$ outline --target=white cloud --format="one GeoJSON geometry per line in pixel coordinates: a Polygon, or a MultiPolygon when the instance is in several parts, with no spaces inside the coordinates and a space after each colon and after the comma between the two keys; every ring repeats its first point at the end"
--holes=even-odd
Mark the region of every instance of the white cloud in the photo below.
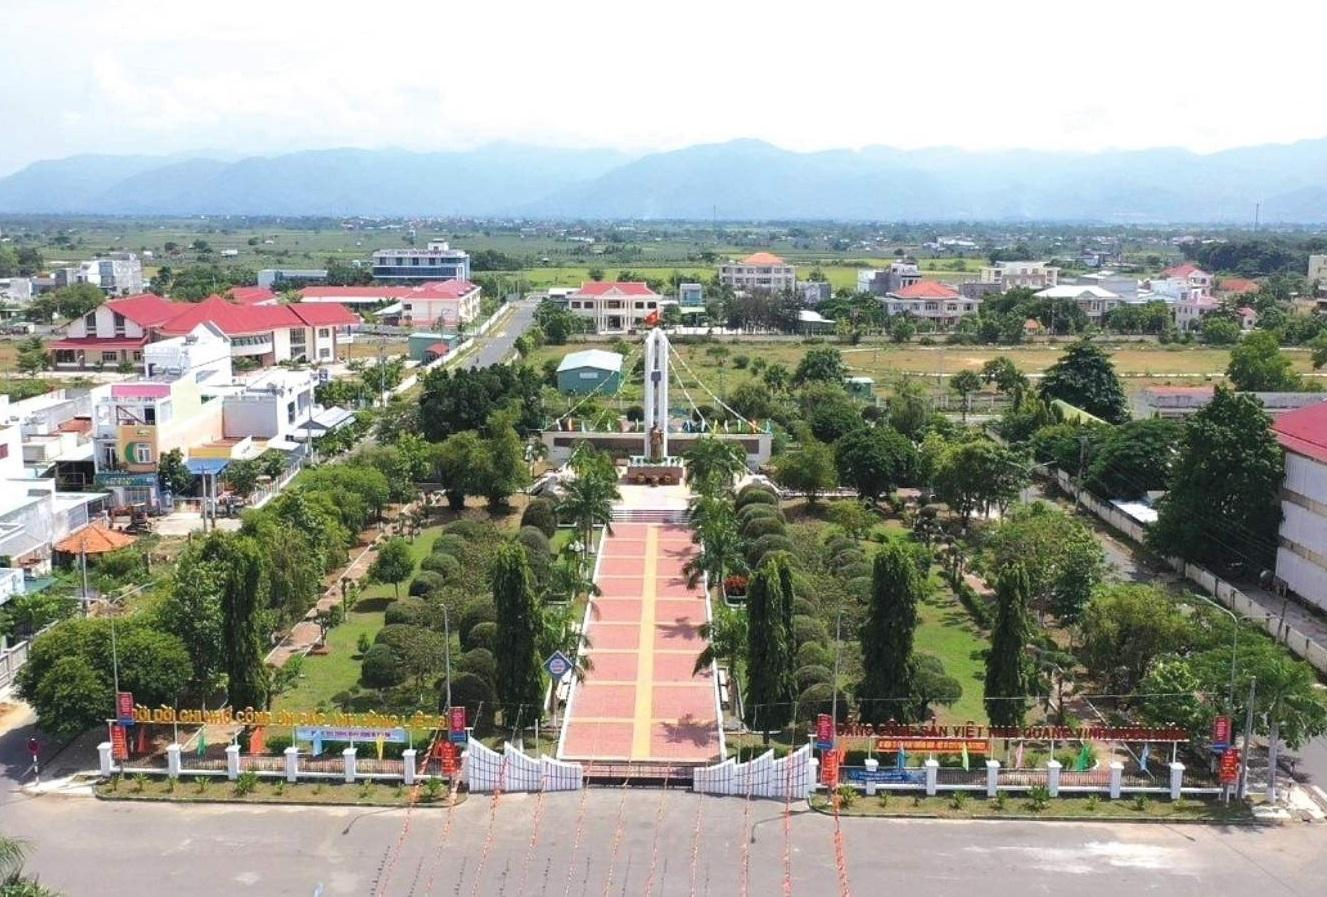
{"type": "Polygon", "coordinates": [[[1002,4],[970,0],[911,6],[830,0],[814,3],[678,0],[672,3],[570,2],[425,3],[406,0],[380,5],[272,0],[233,0],[224,4],[74,0],[9,0],[4,18],[11,39],[0,57],[0,114],[11,139],[0,143],[0,173],[39,158],[86,152],[177,152],[206,147],[243,154],[329,146],[456,148],[502,139],[541,144],[651,149],[751,136],[798,150],[869,144],[1091,150],[1173,145],[1203,150],[1327,135],[1327,106],[1308,102],[1297,86],[1317,83],[1317,46],[1327,10],[1292,0],[1264,0],[1251,14],[1225,15],[1214,5],[1123,0],[1108,8],[1031,0],[1002,4]]]}

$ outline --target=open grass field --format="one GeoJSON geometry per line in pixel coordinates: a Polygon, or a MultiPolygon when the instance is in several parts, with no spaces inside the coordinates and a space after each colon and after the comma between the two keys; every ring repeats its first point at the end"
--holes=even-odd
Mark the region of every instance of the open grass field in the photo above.
{"type": "Polygon", "coordinates": [[[918,624],[915,634],[914,649],[918,652],[931,654],[940,659],[948,675],[959,681],[963,689],[962,698],[952,706],[935,708],[942,723],[985,722],[984,693],[985,667],[981,652],[989,647],[989,639],[974,623],[970,615],[948,588],[935,575],[931,595],[918,606],[918,624]]]}
{"type": "MultiPolygon", "coordinates": [[[[275,709],[312,710],[329,707],[332,696],[348,689],[359,681],[360,663],[357,643],[361,634],[367,635],[371,641],[384,623],[384,610],[396,595],[393,586],[386,584],[368,584],[344,622],[327,633],[327,654],[306,656],[301,677],[295,687],[280,695],[275,702],[275,709]]],[[[411,545],[411,553],[417,570],[420,562],[428,555],[442,528],[438,526],[425,529],[411,545]]],[[[408,581],[402,584],[401,592],[404,596],[408,581]]]]}
{"type": "MultiPolygon", "coordinates": [[[[1036,378],[1063,354],[1068,342],[1022,346],[923,346],[913,343],[902,345],[883,343],[838,347],[852,375],[873,377],[879,393],[904,376],[923,377],[934,387],[961,370],[979,370],[985,362],[1001,354],[1009,357],[1026,373],[1036,378]]],[[[674,370],[699,404],[712,401],[695,384],[699,381],[717,395],[723,395],[752,376],[747,365],[756,358],[793,370],[810,346],[800,341],[738,340],[716,344],[673,344],[684,365],[674,365],[674,370]]],[[[1128,391],[1155,384],[1195,385],[1222,381],[1230,358],[1228,348],[1166,346],[1150,343],[1105,344],[1128,391]]],[[[612,349],[617,343],[610,341],[539,347],[528,359],[537,369],[548,359],[561,359],[566,353],[588,348],[612,349]]],[[[1323,376],[1312,369],[1309,351],[1288,348],[1295,369],[1304,375],[1323,376]]],[[[628,379],[619,396],[624,403],[640,401],[640,385],[628,379]]]]}

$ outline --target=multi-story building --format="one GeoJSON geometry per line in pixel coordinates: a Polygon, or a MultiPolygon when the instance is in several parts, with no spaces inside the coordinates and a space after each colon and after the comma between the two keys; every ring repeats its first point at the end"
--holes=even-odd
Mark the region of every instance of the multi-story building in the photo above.
{"type": "Polygon", "coordinates": [[[917,265],[910,262],[894,262],[886,269],[860,269],[857,274],[857,292],[870,294],[882,297],[910,286],[921,280],[922,276],[917,265]]]}
{"type": "Polygon", "coordinates": [[[684,311],[701,309],[704,305],[704,289],[701,283],[681,283],[678,287],[678,304],[684,311]]]}
{"type": "Polygon", "coordinates": [[[223,399],[223,438],[264,440],[270,445],[275,442],[285,446],[298,429],[305,427],[315,414],[315,388],[319,380],[314,372],[272,369],[246,382],[241,389],[225,395],[223,399]]]}
{"type": "Polygon", "coordinates": [[[220,329],[210,322],[199,323],[189,334],[160,340],[147,344],[143,350],[144,371],[148,378],[168,378],[187,377],[199,384],[220,384],[230,382],[233,372],[230,340],[220,329]]]}
{"type": "Polygon", "coordinates": [[[1163,270],[1157,280],[1164,281],[1179,281],[1189,288],[1199,290],[1204,295],[1209,295],[1213,286],[1213,276],[1192,263],[1187,262],[1163,270]]]}
{"type": "MultiPolygon", "coordinates": [[[[423,283],[415,286],[310,286],[301,291],[301,305],[332,303],[371,307],[384,307],[400,303],[398,315],[404,326],[453,327],[473,322],[480,316],[482,293],[480,286],[463,279],[423,283]]],[[[384,308],[384,315],[390,310],[384,308]]]]}
{"type": "Polygon", "coordinates": [[[1113,292],[1098,286],[1068,285],[1060,285],[1040,291],[1034,295],[1039,298],[1073,301],[1093,323],[1100,324],[1106,313],[1122,304],[1122,298],[1113,292]]]}
{"type": "Polygon", "coordinates": [[[583,284],[581,288],[567,297],[567,308],[575,315],[590,319],[597,333],[615,333],[632,332],[647,326],[646,319],[652,316],[661,317],[664,306],[676,304],[676,300],[665,299],[642,282],[601,282],[591,281],[583,284]]]}
{"type": "Polygon", "coordinates": [[[1282,521],[1279,527],[1275,574],[1301,599],[1321,609],[1327,609],[1327,404],[1320,403],[1281,415],[1273,421],[1272,429],[1285,452],[1285,472],[1281,490],[1282,521]]]}
{"type": "Polygon", "coordinates": [[[1184,297],[1174,302],[1173,307],[1177,329],[1183,332],[1191,330],[1199,326],[1203,317],[1219,309],[1220,303],[1211,297],[1196,292],[1196,287],[1184,297]]]}
{"type": "Polygon", "coordinates": [[[805,281],[797,284],[796,291],[803,302],[808,305],[817,305],[832,298],[833,293],[831,284],[827,281],[805,281]]]}
{"type": "Polygon", "coordinates": [[[784,259],[767,252],[758,252],[738,261],[729,261],[719,266],[719,282],[737,291],[778,293],[792,291],[796,285],[796,267],[787,263],[784,259]]]}
{"type": "Polygon", "coordinates": [[[375,280],[395,282],[418,282],[452,280],[469,280],[471,276],[470,257],[465,251],[450,248],[446,241],[430,241],[425,249],[384,249],[373,252],[372,272],[375,280]]]}
{"type": "Polygon", "coordinates": [[[889,316],[904,314],[921,319],[926,319],[945,326],[954,324],[963,316],[977,313],[981,300],[964,297],[950,286],[934,281],[922,280],[884,296],[884,305],[889,316]]]}
{"type": "Polygon", "coordinates": [[[114,367],[126,362],[137,366],[141,365],[144,346],[150,341],[152,331],[180,312],[182,307],[154,294],[142,294],[105,302],[81,318],[70,322],[63,337],[52,342],[49,347],[56,368],[114,367]]]}
{"type": "Polygon", "coordinates": [[[103,258],[97,258],[82,262],[76,267],[55,269],[55,286],[60,287],[80,283],[92,284],[111,296],[128,296],[143,293],[144,285],[141,261],[133,253],[115,253],[103,258]]]}
{"type": "Polygon", "coordinates": [[[0,278],[0,302],[17,303],[24,303],[32,298],[32,282],[28,277],[12,277],[0,278]]]}
{"type": "Polygon", "coordinates": [[[339,332],[359,323],[359,318],[339,303],[298,303],[282,305],[241,305],[213,296],[198,303],[191,304],[155,329],[166,336],[189,334],[200,324],[211,323],[229,339],[232,359],[248,358],[265,367],[287,361],[330,362],[336,359],[339,332]]]}
{"type": "Polygon", "coordinates": [[[1017,287],[1023,287],[1039,290],[1057,286],[1060,269],[1038,261],[1002,261],[981,269],[979,282],[998,285],[1001,291],[1017,287]]]}

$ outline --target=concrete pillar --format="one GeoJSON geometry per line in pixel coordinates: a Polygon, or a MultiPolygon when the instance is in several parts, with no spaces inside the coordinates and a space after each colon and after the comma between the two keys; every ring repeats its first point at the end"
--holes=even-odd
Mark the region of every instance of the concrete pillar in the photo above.
{"type": "Polygon", "coordinates": [[[167,766],[168,776],[173,779],[178,779],[180,775],[182,767],[182,746],[178,743],[173,743],[167,746],[167,766]]]}
{"type": "Polygon", "coordinates": [[[867,796],[874,796],[877,792],[877,783],[875,779],[879,766],[879,761],[873,758],[869,758],[865,760],[866,773],[865,792],[867,796]]]}
{"type": "Polygon", "coordinates": [[[1176,762],[1169,763],[1170,777],[1169,783],[1171,800],[1179,800],[1181,796],[1183,773],[1185,769],[1184,763],[1176,762]]]}
{"type": "Polygon", "coordinates": [[[1119,761],[1112,761],[1109,765],[1110,772],[1109,787],[1109,795],[1112,800],[1116,800],[1121,797],[1122,789],[1122,783],[1123,763],[1119,761]]]}
{"type": "Polygon", "coordinates": [[[357,749],[354,747],[348,747],[343,750],[344,771],[345,769],[344,779],[346,783],[353,783],[356,777],[356,761],[357,749]]]}
{"type": "Polygon", "coordinates": [[[815,792],[819,783],[819,768],[820,764],[819,759],[813,756],[808,759],[808,769],[809,773],[807,794],[809,795],[815,792]]]}
{"type": "Polygon", "coordinates": [[[937,794],[939,761],[934,759],[929,759],[924,762],[925,774],[925,787],[927,796],[934,796],[937,794]]]}
{"type": "Polygon", "coordinates": [[[1058,797],[1062,764],[1052,758],[1047,764],[1048,774],[1047,787],[1050,797],[1058,797]]]}
{"type": "Polygon", "coordinates": [[[230,744],[225,748],[226,760],[227,778],[232,781],[238,778],[240,770],[240,748],[238,744],[230,744]]]}
{"type": "Polygon", "coordinates": [[[416,777],[416,756],[417,752],[414,748],[404,750],[402,755],[403,769],[403,784],[408,785],[414,785],[416,777]]]}
{"type": "Polygon", "coordinates": [[[298,777],[298,748],[292,745],[284,749],[285,769],[285,775],[288,782],[293,783],[297,781],[298,777]]]}
{"type": "Polygon", "coordinates": [[[108,777],[112,775],[114,766],[112,754],[112,742],[103,742],[98,745],[99,771],[100,776],[104,778],[108,777]]]}
{"type": "Polygon", "coordinates": [[[999,761],[994,759],[988,759],[986,762],[986,771],[987,775],[986,786],[986,794],[988,798],[993,798],[997,796],[999,772],[1001,765],[999,761]]]}

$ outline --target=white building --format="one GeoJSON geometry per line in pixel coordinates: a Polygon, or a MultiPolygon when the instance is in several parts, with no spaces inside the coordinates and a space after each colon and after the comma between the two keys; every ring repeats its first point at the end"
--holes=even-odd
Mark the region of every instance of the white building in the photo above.
{"type": "MultiPolygon", "coordinates": [[[[1182,264],[1165,269],[1156,280],[1163,281],[1174,281],[1181,285],[1190,289],[1199,291],[1203,295],[1210,295],[1214,283],[1212,275],[1192,263],[1187,262],[1182,264]]],[[[1153,289],[1156,289],[1154,281],[1153,289]]]]}
{"type": "Polygon", "coordinates": [[[296,431],[308,425],[315,412],[314,392],[318,381],[314,371],[293,371],[272,369],[249,381],[239,390],[225,396],[223,400],[223,438],[267,440],[268,446],[287,450],[293,447],[292,437],[296,431]]]}
{"type": "Polygon", "coordinates": [[[1056,286],[1059,278],[1059,268],[1037,261],[1002,261],[981,269],[979,283],[996,284],[1001,291],[1017,287],[1024,287],[1039,290],[1056,286]]]}
{"type": "Polygon", "coordinates": [[[372,307],[400,304],[400,315],[403,326],[428,327],[442,326],[455,330],[459,324],[467,324],[476,320],[481,312],[482,292],[479,286],[465,279],[426,282],[415,286],[390,285],[348,286],[310,286],[301,291],[301,305],[333,303],[372,307]]]}
{"type": "Polygon", "coordinates": [[[1174,302],[1173,307],[1177,329],[1183,332],[1196,328],[1201,322],[1202,318],[1218,309],[1221,305],[1217,300],[1205,295],[1189,295],[1174,302]]]}
{"type": "Polygon", "coordinates": [[[32,284],[30,278],[14,276],[16,277],[0,278],[0,302],[17,303],[24,303],[30,300],[32,296],[32,284]]]}
{"type": "Polygon", "coordinates": [[[976,314],[980,306],[980,299],[965,297],[948,285],[934,281],[922,280],[887,295],[883,300],[889,316],[904,314],[921,319],[929,320],[942,325],[952,325],[965,315],[976,314]]]}
{"type": "Polygon", "coordinates": [[[862,269],[857,272],[857,293],[870,293],[877,296],[884,296],[912,285],[921,280],[922,276],[916,263],[895,261],[886,269],[862,269]]]}
{"type": "Polygon", "coordinates": [[[647,326],[647,318],[661,318],[664,305],[675,305],[677,300],[665,299],[642,282],[601,282],[591,281],[583,284],[581,288],[567,296],[567,307],[574,315],[590,319],[597,333],[620,333],[637,331],[647,326]]]}
{"type": "Polygon", "coordinates": [[[144,285],[141,262],[133,253],[118,253],[104,258],[97,258],[81,262],[77,268],[60,269],[55,272],[57,286],[63,286],[78,283],[85,283],[96,286],[111,296],[127,296],[143,293],[144,285]]]}
{"type": "Polygon", "coordinates": [[[143,357],[143,347],[150,341],[152,330],[181,312],[181,306],[154,294],[141,294],[105,302],[87,315],[68,324],[65,336],[49,344],[56,368],[78,368],[102,365],[113,367],[125,362],[139,366],[143,357]]]}
{"type": "Polygon", "coordinates": [[[467,252],[450,248],[446,241],[435,240],[428,243],[426,248],[388,249],[377,250],[373,254],[372,271],[374,279],[384,281],[403,282],[418,281],[469,280],[471,276],[470,258],[467,252]]]}
{"type": "Polygon", "coordinates": [[[174,377],[187,375],[197,383],[226,383],[232,379],[232,358],[229,338],[218,328],[209,322],[202,322],[186,335],[156,341],[145,346],[143,352],[145,373],[149,377],[174,377]]]}
{"type": "Polygon", "coordinates": [[[1272,428],[1285,452],[1285,474],[1281,491],[1282,520],[1279,531],[1275,574],[1302,600],[1327,611],[1327,404],[1321,403],[1282,415],[1273,422],[1272,428]]]}
{"type": "Polygon", "coordinates": [[[1122,304],[1122,297],[1111,291],[1097,286],[1059,285],[1041,291],[1035,294],[1037,298],[1046,298],[1054,300],[1069,300],[1074,302],[1087,316],[1094,323],[1099,324],[1106,313],[1122,304]]]}
{"type": "Polygon", "coordinates": [[[739,291],[785,292],[794,290],[796,285],[796,267],[787,263],[784,259],[767,252],[757,252],[739,261],[733,260],[720,265],[719,270],[720,283],[739,291]]]}

